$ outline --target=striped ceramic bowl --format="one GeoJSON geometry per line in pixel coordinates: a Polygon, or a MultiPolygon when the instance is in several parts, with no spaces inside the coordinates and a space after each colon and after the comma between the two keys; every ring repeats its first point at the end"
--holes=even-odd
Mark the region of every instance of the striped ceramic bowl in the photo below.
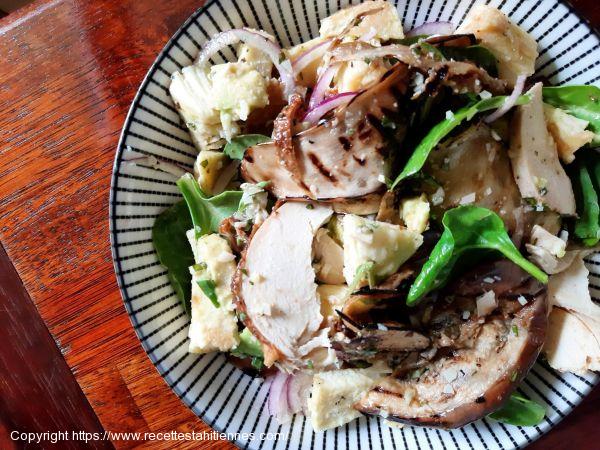
{"type": "MultiPolygon", "coordinates": [[[[147,354],[173,391],[204,421],[216,430],[226,432],[238,447],[254,449],[394,449],[398,448],[423,449],[513,449],[525,446],[547,432],[571,411],[599,380],[595,375],[581,376],[557,373],[541,361],[535,366],[518,392],[546,406],[547,417],[539,426],[525,428],[507,425],[484,419],[457,430],[447,431],[412,427],[390,428],[379,418],[365,417],[334,430],[315,433],[306,419],[297,415],[289,425],[280,426],[266,414],[265,405],[267,390],[261,380],[251,378],[230,364],[220,354],[198,355],[187,354],[189,321],[168,281],[165,270],[159,263],[151,242],[151,228],[157,214],[181,198],[172,176],[156,170],[134,166],[123,161],[123,153],[128,146],[138,152],[171,160],[191,169],[196,153],[185,127],[181,122],[167,90],[171,73],[192,62],[204,42],[219,31],[246,26],[263,29],[276,36],[280,44],[287,47],[316,36],[322,18],[355,1],[313,0],[211,0],[184,23],[160,53],[141,86],[127,117],[115,159],[110,206],[111,240],[116,274],[129,316],[147,354]],[[260,440],[261,433],[284,433],[288,439],[260,440]]],[[[600,80],[600,46],[598,34],[565,3],[558,0],[495,0],[491,1],[532,35],[541,46],[536,71],[552,83],[598,84],[600,80]]],[[[403,0],[395,3],[406,29],[430,21],[449,21],[459,24],[476,0],[403,0]]],[[[596,255],[588,260],[592,278],[600,277],[600,257],[596,255]]],[[[222,56],[233,59],[234,53],[225,49],[222,56]]],[[[592,295],[600,295],[592,286],[592,295]]],[[[224,62],[217,55],[215,63],[224,62]]]]}

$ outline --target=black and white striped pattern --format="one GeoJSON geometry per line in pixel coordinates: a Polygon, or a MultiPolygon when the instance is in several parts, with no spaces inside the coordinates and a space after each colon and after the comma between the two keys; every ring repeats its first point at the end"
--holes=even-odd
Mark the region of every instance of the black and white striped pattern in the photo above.
{"type": "MultiPolygon", "coordinates": [[[[179,397],[202,419],[217,430],[233,433],[289,432],[289,439],[280,441],[236,440],[238,447],[254,449],[399,449],[403,448],[508,449],[523,447],[537,438],[562,419],[590,390],[599,380],[596,375],[580,376],[557,373],[543,363],[538,363],[520,389],[521,394],[547,406],[547,418],[539,427],[525,428],[504,425],[485,419],[459,430],[443,431],[406,427],[402,429],[388,427],[381,419],[366,417],[327,433],[314,433],[304,417],[296,417],[290,425],[280,427],[264,412],[266,388],[226,362],[222,355],[195,356],[187,353],[187,318],[168,282],[165,271],[158,262],[151,243],[151,228],[156,215],[180,198],[172,176],[149,168],[137,167],[123,161],[123,152],[127,146],[141,153],[158,156],[191,168],[196,152],[168,94],[169,76],[173,71],[190,64],[204,42],[217,32],[243,26],[263,29],[276,36],[282,46],[289,46],[317,35],[320,19],[345,6],[360,1],[302,0],[212,0],[190,17],[164,48],[146,77],[134,101],[124,127],[115,161],[110,204],[111,239],[116,273],[128,313],[145,350],[161,374],[179,397]]],[[[554,83],[600,84],[600,45],[598,35],[565,4],[556,0],[495,0],[491,1],[536,38],[541,49],[536,72],[554,83]]],[[[477,0],[435,0],[431,2],[404,0],[395,3],[407,29],[427,21],[448,20],[458,24],[477,0]]],[[[590,258],[589,267],[593,274],[592,284],[600,275],[600,256],[590,258]]],[[[229,48],[213,59],[217,63],[235,57],[229,48]]]]}

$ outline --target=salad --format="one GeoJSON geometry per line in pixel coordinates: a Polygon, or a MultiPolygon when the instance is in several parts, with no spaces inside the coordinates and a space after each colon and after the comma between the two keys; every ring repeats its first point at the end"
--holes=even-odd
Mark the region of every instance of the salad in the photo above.
{"type": "Polygon", "coordinates": [[[247,27],[219,33],[203,46],[195,63],[173,74],[169,92],[199,152],[191,174],[173,162],[127,152],[129,162],[174,174],[183,199],[158,216],[152,231],[153,243],[175,291],[190,317],[189,352],[194,353],[224,352],[236,366],[269,382],[268,412],[283,424],[296,413],[308,415],[315,431],[338,427],[368,413],[395,423],[444,428],[460,427],[485,416],[514,425],[534,426],[544,418],[544,407],[514,393],[538,357],[557,370],[580,374],[600,369],[600,308],[590,297],[584,257],[596,251],[600,235],[600,159],[595,148],[600,142],[600,88],[593,86],[551,86],[534,76],[538,52],[535,40],[492,5],[475,5],[460,24],[426,23],[406,33],[395,8],[385,1],[369,1],[340,11],[323,20],[316,39],[283,49],[271,34],[247,27]],[[215,57],[236,53],[236,62],[213,64],[215,57]]]}

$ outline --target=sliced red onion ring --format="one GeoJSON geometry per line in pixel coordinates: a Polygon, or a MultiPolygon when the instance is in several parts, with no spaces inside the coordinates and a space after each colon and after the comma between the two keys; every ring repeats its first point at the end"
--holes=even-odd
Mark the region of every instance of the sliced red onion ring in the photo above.
{"type": "Polygon", "coordinates": [[[329,87],[334,76],[338,68],[338,65],[333,65],[326,68],[326,70],[322,73],[317,82],[311,95],[308,106],[309,110],[314,108],[322,102],[325,97],[326,92],[329,87]]]}
{"type": "Polygon", "coordinates": [[[172,175],[179,178],[190,171],[185,168],[175,163],[170,162],[152,155],[146,155],[135,151],[128,147],[125,152],[123,159],[125,163],[148,166],[152,168],[172,175]]]}
{"type": "Polygon", "coordinates": [[[322,57],[327,51],[332,41],[331,39],[328,39],[310,48],[301,54],[295,59],[291,63],[293,69],[296,75],[301,72],[305,68],[315,60],[322,57]]]}
{"type": "Polygon", "coordinates": [[[306,412],[309,393],[312,383],[313,378],[312,375],[302,372],[298,372],[290,377],[290,381],[288,385],[287,397],[289,410],[293,414],[301,412],[306,412]]]}
{"type": "Polygon", "coordinates": [[[328,112],[339,106],[346,104],[354,98],[359,92],[345,92],[328,97],[312,109],[307,112],[303,119],[303,122],[308,122],[311,124],[316,124],[320,118],[324,116],[328,112]]]}
{"type": "Polygon", "coordinates": [[[290,377],[288,374],[278,371],[272,378],[270,383],[268,397],[267,406],[269,415],[273,416],[281,423],[288,420],[291,415],[288,404],[288,398],[287,393],[290,377]]]}
{"type": "Polygon", "coordinates": [[[451,34],[455,31],[455,26],[450,22],[427,22],[413,29],[406,33],[406,37],[412,37],[422,35],[446,35],[451,34]]]}
{"type": "Polygon", "coordinates": [[[243,28],[229,30],[218,34],[212,39],[206,43],[199,55],[196,63],[203,66],[212,56],[225,47],[232,45],[240,41],[267,54],[279,72],[286,96],[288,97],[295,92],[295,84],[292,66],[289,60],[284,57],[282,49],[265,34],[252,29],[243,28]]]}
{"type": "Polygon", "coordinates": [[[491,123],[503,116],[505,114],[514,106],[524,89],[525,82],[527,77],[524,75],[518,75],[513,91],[503,104],[503,105],[484,119],[485,123],[491,123]]]}

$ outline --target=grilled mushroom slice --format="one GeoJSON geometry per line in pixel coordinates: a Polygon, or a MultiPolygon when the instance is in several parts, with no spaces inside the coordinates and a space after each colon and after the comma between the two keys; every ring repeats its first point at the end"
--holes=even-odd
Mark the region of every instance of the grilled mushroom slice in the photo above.
{"type": "Polygon", "coordinates": [[[386,172],[385,160],[388,152],[385,131],[380,120],[385,116],[389,118],[397,115],[401,96],[406,92],[408,80],[408,66],[398,63],[384,75],[378,84],[355,97],[347,106],[338,109],[331,118],[293,137],[296,173],[291,177],[289,170],[290,164],[282,165],[279,158],[280,152],[276,143],[266,143],[253,146],[246,151],[241,168],[243,179],[254,182],[269,180],[272,192],[280,198],[307,197],[314,199],[333,199],[363,196],[383,189],[386,172]]]}
{"type": "Polygon", "coordinates": [[[364,413],[385,415],[388,419],[409,424],[443,428],[453,428],[463,426],[492,412],[501,406],[535,362],[545,339],[547,323],[546,293],[541,293],[523,307],[516,301],[502,300],[513,312],[502,311],[486,318],[480,328],[472,336],[472,344],[444,352],[442,348],[431,362],[420,368],[417,373],[385,377],[354,406],[364,413]]]}
{"type": "Polygon", "coordinates": [[[244,323],[262,343],[265,356],[265,365],[270,366],[276,361],[284,361],[292,366],[300,366],[303,358],[316,348],[326,347],[330,344],[325,330],[320,330],[323,321],[312,262],[312,245],[315,233],[333,213],[331,208],[317,204],[302,202],[287,202],[276,208],[260,227],[254,233],[239,264],[232,286],[238,310],[245,312],[244,323]]]}

